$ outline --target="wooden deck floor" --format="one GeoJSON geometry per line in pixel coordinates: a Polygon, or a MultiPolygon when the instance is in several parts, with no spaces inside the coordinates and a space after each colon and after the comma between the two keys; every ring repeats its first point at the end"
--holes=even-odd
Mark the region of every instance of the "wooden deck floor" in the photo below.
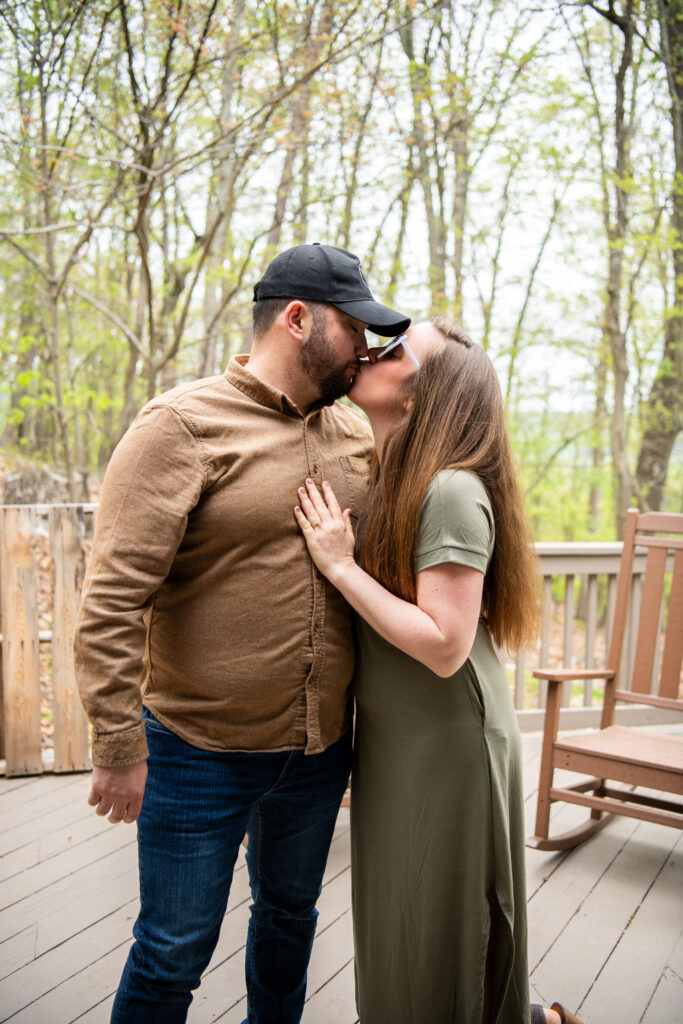
{"type": "MultiPolygon", "coordinates": [[[[128,946],[137,905],[135,829],[99,820],[86,805],[88,776],[49,776],[0,781],[0,1020],[20,1024],[106,1024],[128,946]]],[[[533,997],[541,1001],[558,999],[580,1014],[583,1023],[664,1024],[683,1020],[683,831],[617,818],[600,835],[568,854],[544,854],[528,849],[529,963],[533,997]]],[[[329,859],[311,968],[304,1024],[352,1024],[357,1020],[353,992],[353,956],[350,903],[348,810],[341,810],[329,859]]],[[[245,1014],[243,959],[249,901],[245,865],[241,857],[218,947],[190,1010],[190,1024],[240,1024],[245,1014]]],[[[531,824],[541,737],[524,736],[527,813],[531,824]]],[[[568,828],[581,812],[576,808],[557,808],[557,825],[568,828]]]]}

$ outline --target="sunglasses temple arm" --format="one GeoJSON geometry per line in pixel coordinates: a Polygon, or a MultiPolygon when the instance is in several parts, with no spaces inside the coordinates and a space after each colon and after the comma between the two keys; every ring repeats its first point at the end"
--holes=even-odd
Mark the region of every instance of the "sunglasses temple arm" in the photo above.
{"type": "Polygon", "coordinates": [[[417,369],[420,370],[420,364],[416,357],[407,345],[404,345],[406,351],[412,361],[417,369]]]}

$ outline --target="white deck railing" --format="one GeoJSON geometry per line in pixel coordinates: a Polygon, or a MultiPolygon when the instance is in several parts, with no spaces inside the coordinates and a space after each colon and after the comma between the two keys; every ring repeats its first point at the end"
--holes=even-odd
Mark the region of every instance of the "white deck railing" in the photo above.
{"type": "MultiPolygon", "coordinates": [[[[0,757],[5,757],[7,774],[31,774],[42,771],[47,720],[53,721],[54,771],[82,770],[88,765],[87,730],[74,683],[71,650],[76,608],[97,505],[0,506],[0,607],[5,611],[2,619],[0,681],[3,696],[0,723],[0,757]]],[[[514,660],[503,658],[522,730],[542,729],[545,686],[532,678],[532,670],[538,666],[604,668],[621,552],[621,543],[537,544],[543,576],[542,629],[537,651],[524,652],[514,660]]],[[[564,686],[562,725],[576,727],[596,724],[601,708],[601,686],[591,681],[564,686]]],[[[666,713],[634,706],[622,714],[642,722],[667,721],[666,713]]],[[[638,591],[645,560],[635,560],[633,585],[638,591]]],[[[634,638],[629,633],[624,658],[629,659],[634,638]]]]}

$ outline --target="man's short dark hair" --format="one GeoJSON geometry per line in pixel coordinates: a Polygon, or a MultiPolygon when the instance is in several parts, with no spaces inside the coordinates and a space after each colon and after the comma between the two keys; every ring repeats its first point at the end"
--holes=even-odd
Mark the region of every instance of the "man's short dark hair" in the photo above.
{"type": "Polygon", "coordinates": [[[266,298],[253,303],[253,334],[256,339],[268,331],[281,311],[282,311],[292,299],[286,298],[266,298]]]}
{"type": "MultiPolygon", "coordinates": [[[[278,298],[261,299],[253,303],[253,335],[256,340],[268,331],[277,317],[295,297],[278,298]]],[[[328,304],[309,300],[301,300],[311,310],[314,321],[318,326],[324,326],[325,320],[325,312],[328,304]]]]}

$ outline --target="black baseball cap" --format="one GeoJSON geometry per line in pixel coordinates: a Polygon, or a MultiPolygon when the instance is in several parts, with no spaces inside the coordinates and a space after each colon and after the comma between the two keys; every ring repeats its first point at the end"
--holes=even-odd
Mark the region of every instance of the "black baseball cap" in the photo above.
{"type": "Polygon", "coordinates": [[[331,305],[367,325],[373,333],[388,337],[403,333],[410,326],[411,319],[374,301],[359,259],[356,255],[336,247],[313,243],[293,247],[276,256],[267,268],[262,278],[254,287],[254,302],[271,298],[307,299],[331,305]]]}

